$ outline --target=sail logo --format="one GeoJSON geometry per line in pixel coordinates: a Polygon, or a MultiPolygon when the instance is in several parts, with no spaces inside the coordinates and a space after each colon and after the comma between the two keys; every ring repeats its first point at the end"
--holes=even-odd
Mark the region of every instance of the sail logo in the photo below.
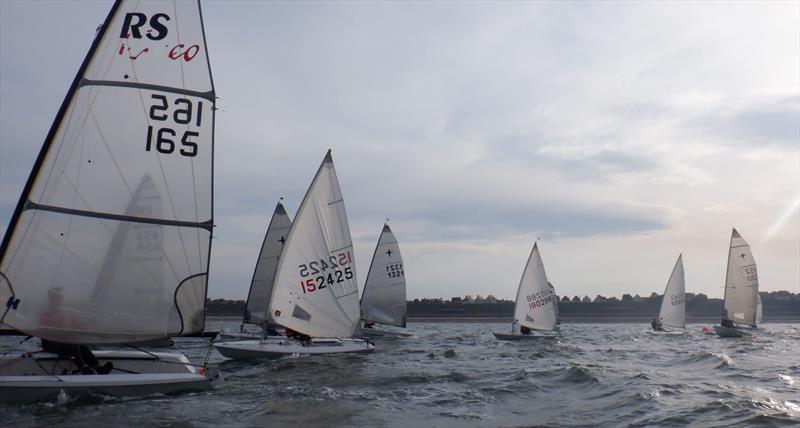
{"type": "Polygon", "coordinates": [[[144,13],[130,12],[125,15],[119,37],[125,39],[132,37],[135,39],[142,39],[144,36],[153,41],[162,40],[167,36],[168,32],[165,22],[171,19],[169,16],[163,13],[157,13],[148,18],[144,13]],[[148,23],[149,28],[141,29],[148,23]]]}

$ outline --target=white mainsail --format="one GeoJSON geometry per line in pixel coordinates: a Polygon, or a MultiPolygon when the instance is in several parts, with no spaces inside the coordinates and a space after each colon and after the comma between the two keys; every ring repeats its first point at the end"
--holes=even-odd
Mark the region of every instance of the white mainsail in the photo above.
{"type": "Polygon", "coordinates": [[[285,241],[291,226],[291,221],[283,205],[279,201],[267,229],[256,265],[245,307],[243,323],[263,325],[268,321],[269,301],[271,295],[279,258],[283,249],[285,241]]]}
{"type": "Polygon", "coordinates": [[[318,170],[299,208],[287,238],[278,266],[270,303],[270,316],[278,324],[314,337],[352,337],[360,315],[357,283],[352,242],[343,199],[331,155],[329,150],[318,170]]]}
{"type": "Polygon", "coordinates": [[[516,298],[514,317],[517,324],[536,330],[545,330],[549,331],[556,330],[557,326],[556,311],[555,307],[557,298],[553,289],[548,282],[538,247],[538,243],[535,243],[531,252],[523,273],[516,298]]]}
{"type": "Polygon", "coordinates": [[[0,248],[0,299],[8,304],[0,318],[0,322],[33,336],[66,343],[117,343],[199,333],[204,329],[206,292],[213,217],[212,197],[214,94],[199,1],[122,1],[115,3],[81,67],[53,123],[22,194],[0,248]],[[143,203],[148,194],[160,199],[156,204],[143,203]]]}
{"type": "Polygon", "coordinates": [[[724,296],[723,318],[739,323],[752,325],[756,325],[756,316],[758,296],[758,278],[756,264],[749,246],[734,227],[731,237],[724,296]]]}
{"type": "Polygon", "coordinates": [[[682,253],[678,258],[675,264],[667,284],[662,301],[659,315],[659,319],[663,325],[676,328],[685,328],[685,281],[684,270],[682,262],[682,253]]]}
{"type": "Polygon", "coordinates": [[[384,225],[375,250],[363,291],[361,303],[361,318],[366,321],[402,327],[406,327],[406,285],[403,262],[397,241],[388,224],[384,225]]]}

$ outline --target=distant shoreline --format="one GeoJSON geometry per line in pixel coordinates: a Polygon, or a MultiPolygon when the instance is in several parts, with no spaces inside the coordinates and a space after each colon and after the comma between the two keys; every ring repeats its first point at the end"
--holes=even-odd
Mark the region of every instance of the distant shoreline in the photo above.
{"type": "MultiPolygon", "coordinates": [[[[512,317],[479,317],[445,316],[438,317],[426,316],[409,316],[406,321],[411,324],[420,323],[512,323],[512,317]]],[[[611,317],[563,317],[561,320],[563,324],[636,324],[649,323],[652,318],[632,317],[613,318],[611,317]]],[[[796,318],[781,318],[765,320],[762,324],[771,324],[800,323],[800,317],[796,318]]],[[[720,318],[690,318],[686,320],[688,324],[712,324],[718,322],[720,318]]],[[[206,320],[213,321],[240,321],[242,316],[233,316],[209,315],[206,320]]]]}

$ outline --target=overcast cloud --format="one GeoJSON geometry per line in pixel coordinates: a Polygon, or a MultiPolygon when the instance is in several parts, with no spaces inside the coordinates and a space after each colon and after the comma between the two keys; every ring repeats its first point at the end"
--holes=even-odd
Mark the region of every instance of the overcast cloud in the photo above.
{"type": "MultiPolygon", "coordinates": [[[[688,290],[722,297],[730,227],[736,227],[751,244],[759,266],[761,291],[800,288],[800,219],[796,201],[800,194],[800,4],[796,2],[745,3],[521,2],[204,2],[203,7],[212,69],[219,99],[216,130],[216,224],[209,296],[244,298],[265,228],[279,196],[293,215],[326,149],[332,148],[351,224],[360,279],[364,278],[382,223],[389,216],[405,260],[410,297],[449,297],[468,293],[513,298],[528,252],[538,236],[548,276],[561,294],[582,295],[662,292],[678,253],[684,252],[688,290]]],[[[0,6],[0,222],[4,229],[49,126],[111,2],[2,2],[0,6]]]]}

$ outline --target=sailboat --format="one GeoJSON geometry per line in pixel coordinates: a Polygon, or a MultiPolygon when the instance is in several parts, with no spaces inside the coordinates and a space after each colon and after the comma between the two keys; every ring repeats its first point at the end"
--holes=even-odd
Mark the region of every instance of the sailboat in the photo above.
{"type": "Polygon", "coordinates": [[[756,320],[756,325],[761,324],[763,321],[763,305],[762,300],[759,293],[757,301],[756,320]]]}
{"type": "Polygon", "coordinates": [[[371,263],[361,300],[361,318],[364,322],[361,335],[367,337],[410,337],[410,334],[393,330],[373,328],[374,323],[405,328],[406,324],[406,285],[403,262],[398,243],[388,224],[384,224],[371,263]]]}
{"type": "Polygon", "coordinates": [[[758,279],[756,263],[751,253],[749,245],[734,227],[731,237],[725,287],[722,320],[720,326],[714,325],[714,331],[721,337],[749,337],[753,335],[752,330],[756,328],[757,323],[758,289],[758,279]]]}
{"type": "Polygon", "coordinates": [[[535,243],[529,257],[521,278],[515,302],[514,320],[511,333],[493,333],[498,340],[522,340],[546,337],[554,337],[559,335],[558,323],[556,312],[557,298],[554,288],[548,282],[538,247],[538,243],[535,243]]]}
{"type": "Polygon", "coordinates": [[[278,264],[269,305],[270,316],[274,322],[302,337],[282,340],[262,340],[223,342],[214,344],[218,351],[227,358],[272,358],[290,355],[304,355],[371,352],[375,346],[367,341],[353,338],[360,315],[357,283],[352,242],[343,199],[330,149],[321,164],[300,206],[288,235],[278,264]]]}
{"type": "Polygon", "coordinates": [[[274,324],[270,321],[269,312],[269,303],[278,263],[287,236],[291,226],[291,221],[282,203],[278,202],[267,229],[261,248],[252,279],[239,332],[220,332],[221,339],[255,339],[268,336],[270,331],[274,331],[274,324]],[[255,325],[262,328],[262,332],[245,331],[245,324],[255,325]]]}
{"type": "MultiPolygon", "coordinates": [[[[0,299],[6,306],[0,310],[0,323],[49,343],[82,346],[142,342],[180,336],[203,336],[213,214],[212,179],[215,92],[211,75],[199,1],[148,2],[120,0],[116,1],[98,32],[56,116],[21,195],[0,248],[0,299]]],[[[182,354],[107,350],[94,352],[98,362],[112,368],[108,374],[80,375],[77,360],[45,351],[0,356],[0,402],[45,400],[64,394],[88,392],[123,396],[210,389],[212,381],[220,379],[218,370],[206,364],[193,365],[182,354]]]]}
{"type": "Polygon", "coordinates": [[[662,330],[650,330],[649,333],[667,335],[679,335],[685,333],[685,277],[681,254],[676,261],[666,286],[660,309],[658,320],[652,324],[661,326],[662,330]],[[664,329],[664,327],[678,329],[682,330],[670,330],[664,329]]]}

